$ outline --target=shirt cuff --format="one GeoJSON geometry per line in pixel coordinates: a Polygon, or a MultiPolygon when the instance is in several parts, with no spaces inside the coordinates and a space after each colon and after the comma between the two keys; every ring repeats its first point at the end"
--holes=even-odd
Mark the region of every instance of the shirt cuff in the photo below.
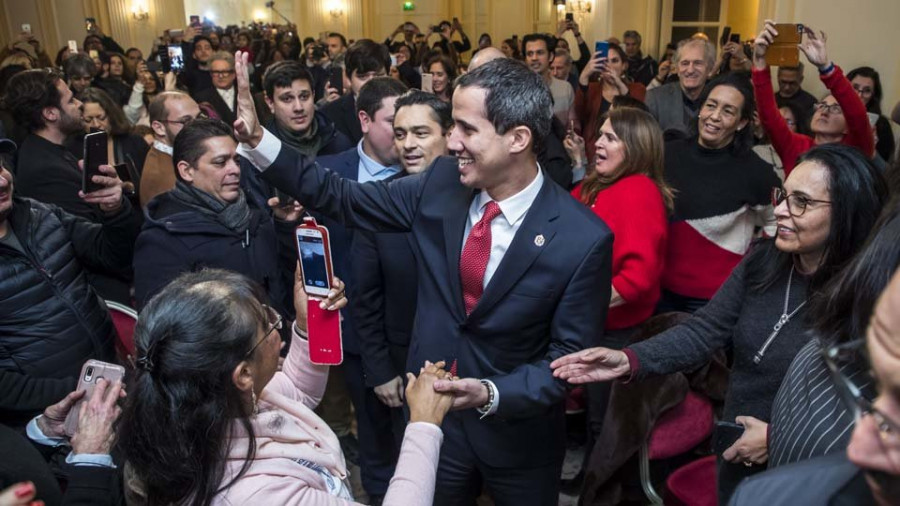
{"type": "Polygon", "coordinates": [[[26,433],[28,438],[32,441],[39,444],[47,446],[59,446],[66,443],[66,438],[53,438],[45,435],[38,426],[37,421],[42,415],[38,415],[29,422],[26,427],[26,433]]]}
{"type": "Polygon", "coordinates": [[[255,149],[244,143],[242,143],[238,146],[237,153],[247,159],[257,170],[262,171],[266,170],[275,160],[278,156],[282,147],[282,143],[279,138],[267,130],[263,127],[263,137],[255,149]]]}
{"type": "Polygon", "coordinates": [[[479,409],[477,410],[481,415],[480,419],[493,415],[497,412],[499,405],[500,396],[499,391],[494,383],[490,380],[484,379],[486,380],[482,380],[491,390],[493,395],[493,399],[490,405],[487,410],[483,411],[479,409]]]}
{"type": "Polygon", "coordinates": [[[90,466],[99,467],[116,468],[111,456],[108,454],[74,454],[74,452],[70,452],[67,456],[65,460],[67,464],[77,466],[90,466]]]}

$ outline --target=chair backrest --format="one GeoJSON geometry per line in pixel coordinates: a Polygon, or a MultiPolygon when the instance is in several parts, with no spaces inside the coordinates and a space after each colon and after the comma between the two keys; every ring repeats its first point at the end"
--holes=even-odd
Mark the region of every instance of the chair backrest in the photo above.
{"type": "Polygon", "coordinates": [[[116,302],[107,300],[105,302],[109,310],[112,320],[117,332],[118,336],[116,343],[116,347],[119,358],[122,363],[131,364],[135,354],[134,331],[136,326],[138,313],[132,308],[116,302]]]}

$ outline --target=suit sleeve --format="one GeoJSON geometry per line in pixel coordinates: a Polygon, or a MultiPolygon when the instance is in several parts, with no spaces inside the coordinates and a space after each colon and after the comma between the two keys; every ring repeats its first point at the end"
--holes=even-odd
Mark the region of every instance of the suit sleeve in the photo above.
{"type": "Polygon", "coordinates": [[[416,212],[422,189],[432,171],[395,180],[391,182],[375,182],[361,183],[342,178],[338,174],[320,167],[313,157],[306,157],[287,145],[282,144],[277,157],[271,165],[262,172],[262,177],[275,187],[293,197],[309,209],[320,213],[349,227],[371,231],[402,232],[410,231],[416,212]]]}
{"type": "Polygon", "coordinates": [[[384,330],[384,277],[375,235],[370,232],[361,232],[356,234],[351,249],[351,263],[352,277],[355,281],[354,287],[350,287],[350,298],[353,302],[349,306],[357,331],[367,386],[373,387],[381,385],[391,380],[398,375],[398,371],[394,371],[390,357],[387,340],[384,330]]]}
{"type": "Polygon", "coordinates": [[[611,271],[613,235],[608,232],[596,242],[582,261],[569,283],[559,302],[551,322],[548,351],[544,359],[537,362],[521,365],[508,374],[486,378],[495,384],[500,396],[500,400],[496,415],[505,418],[529,418],[545,414],[549,407],[563,400],[566,388],[565,381],[553,378],[549,363],[560,357],[581,350],[598,337],[602,336],[611,294],[611,271]],[[595,308],[598,310],[585,310],[585,308],[595,308]]]}

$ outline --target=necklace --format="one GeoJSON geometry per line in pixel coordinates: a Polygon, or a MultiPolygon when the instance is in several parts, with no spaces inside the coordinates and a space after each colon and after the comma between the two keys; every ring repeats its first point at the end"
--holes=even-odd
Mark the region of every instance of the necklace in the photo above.
{"type": "Polygon", "coordinates": [[[793,265],[789,275],[784,302],[783,312],[773,327],[773,331],[763,344],[761,348],[757,351],[753,359],[756,364],[760,363],[768,348],[778,335],[783,327],[795,316],[797,312],[804,307],[807,301],[801,302],[792,312],[788,313],[788,307],[793,275],[795,269],[793,265]]]}

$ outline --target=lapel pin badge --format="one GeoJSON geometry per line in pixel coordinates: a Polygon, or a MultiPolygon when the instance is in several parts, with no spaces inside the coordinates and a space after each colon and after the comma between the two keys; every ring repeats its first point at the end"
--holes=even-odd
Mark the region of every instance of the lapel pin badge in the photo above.
{"type": "Polygon", "coordinates": [[[534,237],[534,244],[539,247],[541,247],[545,244],[545,240],[544,235],[540,234],[534,237]]]}

